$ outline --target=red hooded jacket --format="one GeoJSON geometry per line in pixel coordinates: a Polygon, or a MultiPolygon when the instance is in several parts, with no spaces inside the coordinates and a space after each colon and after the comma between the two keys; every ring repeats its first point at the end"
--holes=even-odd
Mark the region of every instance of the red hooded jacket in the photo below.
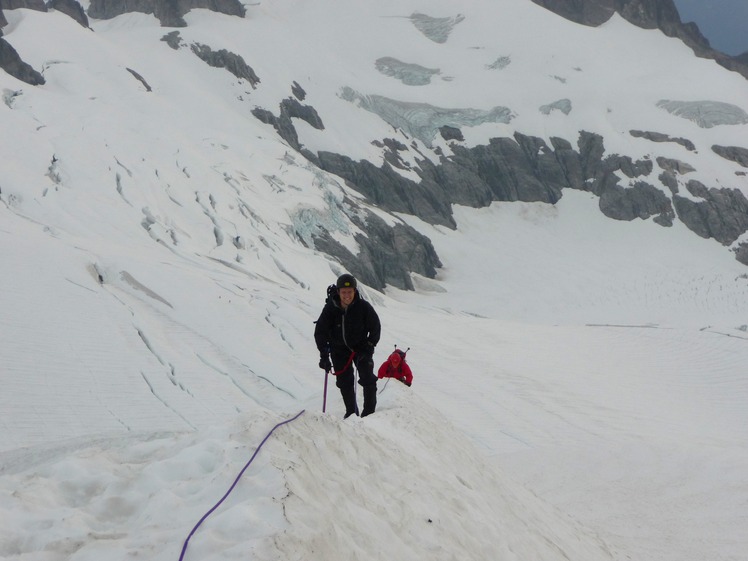
{"type": "Polygon", "coordinates": [[[409,386],[411,386],[413,378],[412,372],[405,360],[405,353],[397,348],[378,369],[378,378],[395,378],[409,386]]]}

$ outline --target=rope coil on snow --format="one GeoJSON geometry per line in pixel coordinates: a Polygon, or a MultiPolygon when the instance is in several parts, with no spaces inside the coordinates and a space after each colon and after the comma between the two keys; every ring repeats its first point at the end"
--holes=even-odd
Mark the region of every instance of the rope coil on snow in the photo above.
{"type": "Polygon", "coordinates": [[[218,508],[234,489],[242,476],[258,454],[260,450],[265,443],[276,429],[297,419],[306,411],[304,409],[292,418],[288,419],[277,424],[268,432],[257,448],[252,456],[242,469],[229,489],[224,495],[209,511],[205,513],[189,534],[184,543],[179,559],[179,561],[183,561],[186,550],[190,539],[201,525],[207,518],[211,514],[218,508]]]}

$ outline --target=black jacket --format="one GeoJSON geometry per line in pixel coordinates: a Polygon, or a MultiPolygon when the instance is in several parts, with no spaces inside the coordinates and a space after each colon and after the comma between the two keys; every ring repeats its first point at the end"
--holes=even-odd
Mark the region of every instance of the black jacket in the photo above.
{"type": "Polygon", "coordinates": [[[381,331],[381,325],[378,315],[370,303],[362,299],[357,290],[353,300],[346,310],[341,309],[339,296],[336,295],[328,299],[316,323],[314,335],[316,344],[320,352],[326,354],[328,350],[339,349],[347,349],[360,353],[368,351],[379,342],[381,331]]]}

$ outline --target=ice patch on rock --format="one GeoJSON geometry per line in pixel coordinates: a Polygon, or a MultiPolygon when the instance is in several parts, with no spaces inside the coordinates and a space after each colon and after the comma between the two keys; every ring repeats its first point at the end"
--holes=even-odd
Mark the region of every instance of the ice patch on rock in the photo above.
{"type": "Polygon", "coordinates": [[[378,71],[384,75],[393,77],[403,82],[403,84],[417,86],[430,84],[432,75],[441,73],[439,69],[432,69],[421,66],[417,64],[403,62],[391,57],[382,57],[375,62],[375,66],[378,71]]]}
{"type": "Polygon", "coordinates": [[[487,69],[494,70],[500,70],[506,68],[511,62],[511,58],[507,56],[502,56],[497,58],[494,62],[486,66],[487,69]]]}
{"type": "Polygon", "coordinates": [[[539,108],[540,112],[548,116],[553,110],[557,110],[563,112],[566,116],[571,112],[572,108],[572,102],[568,99],[560,99],[550,104],[544,105],[539,108]]]}
{"type": "Polygon", "coordinates": [[[456,25],[466,18],[459,14],[455,17],[439,18],[434,18],[418,12],[411,14],[410,19],[414,26],[420,31],[429,39],[437,43],[445,43],[453,29],[456,25]]]}
{"type": "Polygon", "coordinates": [[[661,100],[656,103],[658,107],[666,110],[673,115],[688,119],[694,122],[701,128],[710,128],[721,125],[736,125],[748,123],[748,114],[741,108],[735,105],[727,103],[707,100],[703,101],[687,101],[661,100]]]}
{"type": "Polygon", "coordinates": [[[315,247],[314,238],[321,235],[325,232],[332,234],[338,233],[346,237],[350,236],[350,232],[347,214],[343,209],[343,201],[341,197],[334,194],[329,190],[325,190],[324,197],[327,208],[323,210],[305,206],[299,206],[291,215],[293,232],[301,239],[306,246],[311,248],[315,247]]]}
{"type": "Polygon", "coordinates": [[[439,129],[444,126],[459,128],[465,126],[475,126],[485,123],[509,123],[515,115],[508,107],[497,106],[487,110],[468,108],[443,108],[424,103],[398,101],[378,95],[363,95],[348,87],[344,87],[341,93],[341,98],[351,102],[364,109],[376,114],[392,126],[403,131],[407,134],[420,140],[429,147],[439,129]]]}

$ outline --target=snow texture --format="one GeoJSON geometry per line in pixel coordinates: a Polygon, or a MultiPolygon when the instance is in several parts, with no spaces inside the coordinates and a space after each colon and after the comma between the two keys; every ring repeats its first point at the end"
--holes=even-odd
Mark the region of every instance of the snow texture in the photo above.
{"type": "Polygon", "coordinates": [[[735,124],[707,128],[657,107],[659,99],[711,100],[746,111],[747,82],[657,31],[637,29],[616,16],[597,29],[572,24],[525,0],[483,0],[459,5],[443,0],[359,2],[281,0],[248,4],[246,19],[193,9],[180,30],[185,45],[201,44],[240,55],[261,79],[256,86],[163,41],[166,31],[153,16],[133,12],[84,28],[59,11],[5,10],[4,38],[47,80],[36,88],[0,73],[0,155],[0,338],[0,558],[12,561],[176,560],[191,529],[226,491],[272,427],[304,410],[297,420],[277,429],[227,499],[192,536],[184,559],[424,560],[745,561],[748,545],[748,272],[722,248],[676,224],[665,229],[648,220],[607,220],[590,193],[567,191],[557,205],[499,202],[478,210],[455,206],[456,231],[372,207],[342,181],[312,166],[251,113],[256,106],[275,111],[297,83],[325,123],[324,132],[293,118],[302,146],[380,162],[383,152],[372,142],[394,137],[417,150],[401,158],[436,157],[425,142],[450,155],[450,146],[433,133],[441,125],[461,126],[467,147],[519,132],[576,141],[581,130],[602,134],[609,153],[684,161],[695,169],[686,178],[748,192],[741,166],[712,152],[711,145],[746,147],[748,128],[736,110],[728,111],[735,124]],[[343,269],[308,243],[320,223],[354,253],[360,231],[350,218],[358,204],[392,223],[405,222],[431,239],[444,266],[435,279],[414,277],[416,292],[361,290],[383,319],[383,335],[374,359],[380,364],[395,345],[408,347],[414,385],[380,384],[376,414],[347,420],[333,380],[328,380],[327,411],[322,413],[324,375],[311,334],[328,286],[343,269]],[[415,88],[378,72],[374,63],[385,55],[452,76],[415,88]],[[697,149],[630,136],[633,129],[691,141],[697,149]],[[538,107],[567,98],[575,110],[540,113],[538,107]],[[512,61],[499,72],[488,68],[502,52],[512,61]]]}

